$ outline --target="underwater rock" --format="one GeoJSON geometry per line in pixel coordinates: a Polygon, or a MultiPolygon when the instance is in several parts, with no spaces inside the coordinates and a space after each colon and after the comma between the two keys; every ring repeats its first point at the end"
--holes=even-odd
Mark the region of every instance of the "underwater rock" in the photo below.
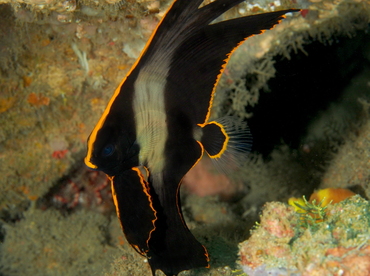
{"type": "MultiPolygon", "coordinates": [[[[323,102],[330,104],[333,100],[326,98],[327,88],[335,87],[335,94],[339,98],[346,83],[357,83],[357,90],[369,95],[369,87],[365,78],[354,79],[351,69],[365,70],[370,57],[367,48],[370,17],[370,0],[325,0],[271,1],[263,0],[241,4],[226,16],[230,17],[294,7],[303,9],[299,15],[290,16],[275,29],[250,39],[235,52],[219,83],[212,112],[213,116],[235,115],[248,120],[255,143],[251,160],[244,165],[240,172],[228,175],[232,187],[224,185],[223,189],[233,189],[242,183],[243,199],[232,204],[220,218],[227,217],[228,225],[235,226],[243,219],[251,224],[265,201],[282,200],[311,191],[318,187],[346,187],[354,185],[361,185],[368,195],[368,122],[359,123],[366,113],[340,113],[352,120],[353,126],[336,135],[338,121],[331,123],[331,115],[350,108],[345,104],[329,113],[325,105],[307,115],[307,103],[314,107],[323,102]],[[285,95],[277,88],[290,83],[294,84],[291,92],[285,95]],[[329,72],[321,68],[332,68],[337,74],[328,81],[329,72]],[[317,55],[314,48],[326,53],[338,51],[337,55],[317,55]],[[262,98],[277,94],[268,106],[262,98]],[[292,60],[297,65],[292,72],[283,68],[292,67],[292,60]],[[315,64],[304,71],[308,60],[315,64]],[[352,60],[352,63],[337,63],[337,60],[352,60]],[[304,114],[307,120],[293,121],[304,114]],[[317,116],[324,119],[312,123],[317,116]],[[252,121],[263,116],[266,120],[252,121]],[[315,94],[311,102],[306,99],[315,94]],[[292,82],[301,74],[298,82],[292,82]],[[290,135],[296,139],[286,139],[290,135]],[[278,77],[273,84],[274,75],[278,77]],[[285,78],[289,73],[292,78],[285,78]]],[[[84,154],[87,136],[103,110],[115,88],[135,60],[129,56],[136,56],[139,47],[144,44],[153,25],[160,20],[170,1],[121,1],[117,0],[79,1],[0,0],[0,173],[0,215],[5,232],[1,234],[4,241],[0,254],[7,254],[7,266],[0,266],[0,273],[14,271],[15,275],[23,275],[12,269],[21,263],[26,271],[47,270],[46,263],[34,263],[34,254],[25,255],[21,246],[10,250],[15,241],[23,241],[22,228],[29,222],[30,206],[56,186],[62,178],[70,175],[79,164],[84,154]],[[31,261],[24,263],[24,255],[31,261]]],[[[196,199],[191,198],[188,218],[194,232],[201,228],[201,238],[210,240],[218,234],[235,245],[242,236],[224,225],[206,227],[207,223],[216,222],[217,212],[223,212],[224,203],[218,205],[216,200],[211,202],[216,212],[202,214],[196,199]],[[197,222],[192,221],[192,212],[196,213],[197,222]]],[[[49,210],[37,212],[31,219],[45,236],[32,232],[33,241],[25,240],[26,246],[43,244],[46,239],[54,239],[49,235],[56,225],[73,233],[81,229],[80,223],[68,223],[68,218],[61,218],[58,212],[49,210]]],[[[121,236],[122,250],[112,262],[112,275],[144,275],[149,272],[142,258],[137,257],[121,236]]],[[[287,223],[283,228],[278,221],[268,229],[282,245],[273,252],[278,256],[287,256],[283,264],[270,262],[275,272],[289,269],[289,252],[285,241],[293,235],[287,223]]],[[[360,260],[350,241],[344,239],[341,247],[335,246],[326,253],[347,263],[362,261],[365,265],[369,254],[366,246],[359,248],[364,257],[360,260]]],[[[94,243],[105,234],[96,227],[104,220],[101,214],[89,215],[88,231],[81,232],[81,241],[94,243]]],[[[336,235],[342,236],[346,233],[361,242],[361,230],[353,230],[349,225],[357,226],[367,215],[362,213],[359,218],[342,226],[338,225],[336,235]]],[[[203,270],[195,275],[232,275],[231,270],[223,267],[232,267],[236,264],[229,260],[209,270],[203,270]]],[[[87,259],[64,250],[65,257],[84,264],[87,259]]],[[[311,269],[307,267],[307,273],[323,269],[316,261],[311,269]]],[[[75,239],[62,239],[66,247],[70,248],[75,239]]],[[[322,235],[314,234],[316,241],[325,240],[322,235]]],[[[313,254],[318,248],[303,247],[313,254]]],[[[209,187],[205,187],[199,194],[209,192],[209,187]]],[[[261,260],[260,269],[268,270],[261,260]]],[[[332,266],[337,269],[341,265],[334,262],[332,266]]],[[[287,212],[297,221],[291,210],[287,212]]],[[[281,220],[287,219],[287,214],[283,214],[281,220]]],[[[255,254],[256,260],[264,256],[255,254]]],[[[305,234],[295,244],[307,237],[305,234]]],[[[349,212],[350,208],[343,206],[349,212]]]]}
{"type": "Polygon", "coordinates": [[[358,126],[355,126],[355,131],[346,137],[343,144],[339,149],[333,160],[324,175],[321,185],[322,188],[331,187],[338,187],[342,188],[355,187],[360,187],[368,198],[370,198],[370,187],[369,183],[370,175],[370,165],[369,160],[370,152],[370,132],[369,109],[368,111],[369,102],[363,102],[364,106],[366,109],[363,115],[363,119],[358,126]]]}

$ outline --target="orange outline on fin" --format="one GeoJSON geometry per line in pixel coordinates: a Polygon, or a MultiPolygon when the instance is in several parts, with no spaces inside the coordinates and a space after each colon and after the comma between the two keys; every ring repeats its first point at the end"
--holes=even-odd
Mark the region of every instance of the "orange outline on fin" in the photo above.
{"type": "Polygon", "coordinates": [[[244,43],[247,39],[252,37],[256,35],[260,35],[264,33],[264,32],[268,30],[272,30],[276,25],[280,24],[281,21],[287,17],[284,13],[283,15],[281,15],[282,18],[276,22],[276,24],[269,29],[261,30],[260,33],[254,34],[246,37],[235,46],[227,55],[226,59],[224,59],[224,64],[222,64],[219,74],[217,76],[212,90],[210,99],[207,113],[205,119],[203,123],[197,125],[202,125],[206,124],[209,119],[213,103],[214,97],[216,90],[216,88],[225,69],[230,59],[232,54],[236,51],[239,46],[244,43]]]}
{"type": "Polygon", "coordinates": [[[225,130],[223,125],[215,121],[210,121],[212,122],[202,124],[198,124],[198,126],[202,127],[202,128],[206,126],[207,125],[214,124],[220,127],[221,131],[224,135],[225,137],[225,141],[223,142],[222,149],[215,155],[211,155],[206,151],[209,157],[213,159],[217,158],[221,158],[222,154],[227,150],[228,143],[230,139],[230,137],[225,130]]]}
{"type": "MultiPolygon", "coordinates": [[[[157,215],[157,211],[154,209],[152,199],[151,201],[151,196],[149,192],[149,187],[147,183],[148,183],[144,178],[139,168],[135,167],[133,167],[132,170],[137,172],[138,175],[140,179],[140,182],[143,188],[144,193],[147,195],[149,203],[149,207],[153,210],[154,216],[155,217],[153,221],[152,219],[153,228],[149,233],[148,240],[147,238],[146,242],[149,250],[149,246],[148,244],[151,237],[152,232],[156,229],[155,222],[158,218],[157,215]]],[[[147,172],[149,177],[149,171],[144,165],[143,167],[147,172]]]]}

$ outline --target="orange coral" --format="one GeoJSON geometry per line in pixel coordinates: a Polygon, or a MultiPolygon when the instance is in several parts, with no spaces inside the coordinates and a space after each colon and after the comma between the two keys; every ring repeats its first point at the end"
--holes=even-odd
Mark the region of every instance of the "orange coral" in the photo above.
{"type": "Polygon", "coordinates": [[[57,150],[52,153],[52,157],[56,159],[63,159],[66,155],[68,153],[68,149],[63,149],[65,150],[57,150]]]}
{"type": "Polygon", "coordinates": [[[315,199],[317,203],[322,201],[322,206],[327,206],[330,202],[333,203],[337,203],[342,201],[356,194],[347,189],[339,188],[328,188],[326,189],[322,189],[315,192],[310,196],[310,202],[313,202],[315,199]]]}
{"type": "Polygon", "coordinates": [[[14,105],[15,101],[15,97],[7,97],[9,98],[4,98],[0,99],[0,113],[2,113],[6,111],[12,107],[14,105]]]}
{"type": "Polygon", "coordinates": [[[31,105],[39,107],[40,106],[45,105],[49,105],[50,101],[51,100],[47,97],[40,95],[36,95],[38,94],[31,92],[28,97],[28,101],[31,105]]]}
{"type": "Polygon", "coordinates": [[[28,76],[23,76],[23,86],[26,87],[30,86],[32,82],[32,78],[28,76]]]}
{"type": "MultiPolygon", "coordinates": [[[[309,203],[313,203],[315,201],[316,204],[320,204],[321,208],[326,206],[330,203],[338,203],[352,196],[356,195],[355,193],[347,189],[339,188],[328,188],[326,189],[322,189],[315,192],[310,196],[309,203]]],[[[305,206],[305,201],[301,198],[295,198],[293,197],[288,199],[288,204],[294,207],[296,211],[297,211],[299,212],[303,210],[295,203],[297,203],[302,206],[305,206]]]]}

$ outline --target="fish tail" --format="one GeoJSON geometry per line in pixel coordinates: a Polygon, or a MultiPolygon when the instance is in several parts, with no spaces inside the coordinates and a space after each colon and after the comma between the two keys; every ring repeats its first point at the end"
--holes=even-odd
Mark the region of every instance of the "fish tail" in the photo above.
{"type": "Polygon", "coordinates": [[[188,237],[182,235],[181,237],[183,241],[189,242],[190,238],[194,239],[194,242],[188,243],[177,243],[177,247],[175,250],[166,252],[166,255],[155,253],[152,249],[147,256],[152,272],[153,276],[156,276],[155,272],[159,269],[167,276],[175,276],[182,271],[191,269],[196,268],[205,267],[209,267],[208,263],[209,259],[205,247],[198,243],[192,235],[188,237]],[[186,252],[186,255],[183,253],[186,252]]]}
{"type": "MultiPolygon", "coordinates": [[[[167,189],[161,193],[160,198],[153,194],[153,202],[157,212],[157,219],[155,223],[156,228],[153,232],[149,241],[149,250],[147,254],[148,260],[152,270],[153,275],[155,275],[155,271],[159,269],[163,271],[166,276],[171,276],[176,275],[181,271],[199,267],[209,267],[209,259],[207,251],[203,245],[199,243],[189,230],[184,221],[179,202],[180,200],[178,191],[172,190],[168,184],[167,189]],[[176,193],[176,197],[172,196],[176,193]]],[[[164,182],[166,186],[167,180],[171,180],[172,176],[165,177],[164,182]]]]}
{"type": "Polygon", "coordinates": [[[247,156],[251,149],[252,145],[252,137],[246,122],[236,117],[230,116],[225,116],[202,125],[202,135],[200,141],[208,155],[219,170],[225,173],[228,173],[238,168],[247,160],[247,156]]]}

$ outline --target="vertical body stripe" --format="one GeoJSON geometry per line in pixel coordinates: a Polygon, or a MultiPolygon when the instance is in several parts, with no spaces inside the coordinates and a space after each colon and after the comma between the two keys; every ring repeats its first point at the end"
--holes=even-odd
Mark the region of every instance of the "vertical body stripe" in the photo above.
{"type": "Polygon", "coordinates": [[[161,71],[164,73],[158,74],[154,74],[145,67],[140,72],[134,84],[135,92],[133,102],[136,126],[136,132],[137,142],[140,148],[139,159],[140,165],[144,165],[150,168],[151,173],[155,174],[163,171],[165,160],[165,152],[164,154],[165,145],[168,135],[166,119],[164,92],[165,88],[167,73],[165,69],[161,71]]]}

